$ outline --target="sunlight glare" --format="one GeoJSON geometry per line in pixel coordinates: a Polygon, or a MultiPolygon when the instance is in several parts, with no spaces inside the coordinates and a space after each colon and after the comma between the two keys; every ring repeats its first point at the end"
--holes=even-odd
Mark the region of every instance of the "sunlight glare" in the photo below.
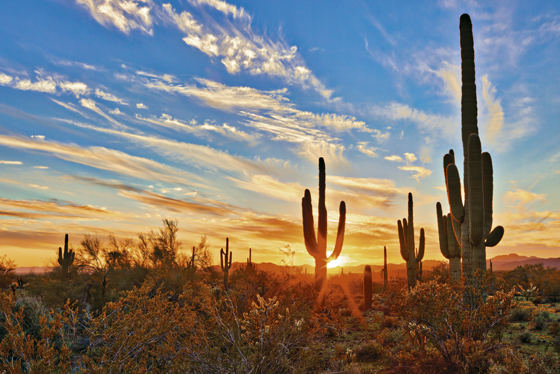
{"type": "Polygon", "coordinates": [[[327,264],[327,268],[334,268],[343,265],[345,261],[340,257],[338,259],[334,260],[327,264]]]}

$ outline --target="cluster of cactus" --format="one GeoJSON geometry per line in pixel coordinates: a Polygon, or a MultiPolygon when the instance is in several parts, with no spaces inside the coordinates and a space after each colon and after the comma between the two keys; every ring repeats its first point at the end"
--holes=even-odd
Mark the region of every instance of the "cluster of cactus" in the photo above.
{"type": "Polygon", "coordinates": [[[68,275],[68,271],[69,267],[73,264],[75,256],[75,252],[72,249],[68,250],[68,234],[66,234],[65,237],[64,252],[63,252],[61,247],[59,247],[58,258],[58,262],[61,267],[62,267],[63,275],[66,276],[68,275]]]}
{"type": "MultiPolygon", "coordinates": [[[[448,199],[451,212],[451,225],[447,224],[447,232],[452,228],[461,250],[462,264],[462,276],[468,286],[476,286],[474,276],[477,270],[486,271],[486,247],[492,247],[499,243],[504,233],[503,227],[499,226],[492,230],[493,173],[491,155],[486,152],[482,153],[477,123],[477,104],[475,78],[474,51],[474,45],[471,19],[467,14],[463,14],[460,19],[460,33],[462,80],[462,97],[461,104],[462,136],[464,163],[463,184],[465,197],[463,202],[461,194],[461,183],[454,155],[452,150],[444,156],[444,170],[448,199]]],[[[440,234],[440,246],[446,239],[440,234]]],[[[452,241],[447,234],[447,242],[452,241]]]]}
{"type": "Polygon", "coordinates": [[[402,222],[398,219],[398,232],[401,256],[406,261],[407,267],[408,286],[412,288],[416,285],[419,272],[421,275],[421,262],[424,256],[425,242],[424,229],[421,227],[420,234],[420,240],[419,247],[415,249],[414,237],[413,214],[413,201],[412,194],[408,193],[408,221],[405,217],[402,222]]]}
{"type": "Polygon", "coordinates": [[[364,269],[364,291],[365,309],[367,310],[371,309],[373,296],[373,285],[372,281],[373,273],[372,269],[370,265],[366,265],[364,269]]]}
{"type": "Polygon", "coordinates": [[[381,268],[380,276],[381,276],[383,280],[384,288],[387,289],[388,285],[388,277],[387,258],[387,250],[385,245],[384,247],[384,265],[382,269],[381,268]]]}
{"type": "Polygon", "coordinates": [[[344,201],[340,202],[339,212],[340,212],[336,242],[333,252],[327,257],[327,211],[325,203],[326,178],[325,163],[323,158],[319,158],[319,186],[318,237],[315,233],[312,204],[310,191],[306,188],[302,203],[302,209],[304,240],[307,251],[315,260],[315,288],[318,293],[322,290],[327,278],[327,264],[331,261],[336,260],[339,256],[341,252],[344,238],[346,214],[346,206],[344,201]]]}
{"type": "Polygon", "coordinates": [[[229,238],[226,238],[226,251],[222,248],[220,252],[220,260],[221,268],[224,274],[224,287],[226,291],[228,290],[229,272],[230,269],[232,265],[232,252],[229,251],[229,238]]]}

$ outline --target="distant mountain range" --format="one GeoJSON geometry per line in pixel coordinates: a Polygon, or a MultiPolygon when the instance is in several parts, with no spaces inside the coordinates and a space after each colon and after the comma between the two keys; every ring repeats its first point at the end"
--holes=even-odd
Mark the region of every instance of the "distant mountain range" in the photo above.
{"type": "MultiPolygon", "coordinates": [[[[551,267],[560,269],[560,258],[541,258],[534,256],[524,256],[516,254],[510,254],[506,255],[500,255],[491,259],[494,271],[507,271],[512,270],[516,267],[528,264],[532,265],[541,263],[546,267],[551,267]]],[[[293,271],[291,272],[314,274],[314,266],[308,265],[295,266],[291,269],[285,266],[267,262],[262,263],[256,263],[257,268],[265,271],[280,272],[293,271]]],[[[339,274],[343,271],[346,273],[363,273],[364,265],[356,265],[354,266],[347,266],[332,268],[328,269],[328,274],[332,275],[339,274]]],[[[394,264],[390,263],[388,266],[388,273],[389,277],[406,276],[406,263],[394,264]]],[[[20,267],[15,270],[18,275],[31,273],[40,274],[45,272],[48,269],[44,267],[20,267]]],[[[441,263],[441,261],[433,260],[425,260],[423,263],[423,270],[429,271],[435,266],[441,263]]],[[[374,280],[377,274],[381,274],[382,265],[372,265],[372,269],[374,273],[374,280]]],[[[231,268],[235,269],[245,265],[245,263],[235,262],[231,268]]],[[[215,271],[221,271],[219,264],[214,266],[215,271]]],[[[487,262],[489,268],[489,259],[487,262]]]]}

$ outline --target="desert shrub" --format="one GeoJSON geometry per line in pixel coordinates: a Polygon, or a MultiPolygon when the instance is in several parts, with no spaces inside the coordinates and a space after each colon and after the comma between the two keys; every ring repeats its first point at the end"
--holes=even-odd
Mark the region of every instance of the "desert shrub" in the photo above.
{"type": "Polygon", "coordinates": [[[393,345],[397,344],[401,342],[405,339],[405,334],[404,330],[400,328],[391,330],[391,329],[384,328],[380,333],[378,338],[381,340],[384,345],[393,345]]]}
{"type": "Polygon", "coordinates": [[[395,310],[399,310],[412,341],[423,350],[427,347],[426,343],[430,343],[439,353],[444,361],[448,366],[457,365],[465,361],[466,355],[469,351],[469,346],[478,342],[486,346],[483,351],[489,352],[498,343],[485,341],[491,330],[507,324],[507,317],[513,302],[513,292],[507,293],[499,291],[485,300],[478,299],[474,308],[464,304],[463,299],[463,289],[457,285],[440,284],[434,281],[418,285],[396,300],[395,310]]]}
{"type": "Polygon", "coordinates": [[[384,316],[383,321],[382,319],[381,326],[382,328],[386,328],[393,329],[399,327],[399,322],[397,318],[395,317],[388,316],[384,316]]]}
{"type": "Polygon", "coordinates": [[[545,311],[539,311],[533,315],[531,323],[532,328],[536,330],[541,330],[545,329],[547,325],[550,320],[550,316],[549,312],[545,311]]]}
{"type": "Polygon", "coordinates": [[[560,358],[558,355],[551,353],[536,353],[531,356],[527,361],[527,373],[536,374],[553,374],[560,373],[560,358]]]}
{"type": "Polygon", "coordinates": [[[530,332],[526,331],[522,332],[517,336],[518,339],[521,343],[530,344],[532,336],[530,332]]]}
{"type": "Polygon", "coordinates": [[[379,342],[375,341],[371,341],[360,344],[356,349],[355,353],[357,361],[364,362],[373,361],[381,356],[384,348],[379,342]]]}
{"type": "Polygon", "coordinates": [[[526,308],[523,308],[517,307],[512,309],[508,317],[509,321],[512,322],[517,322],[530,321],[531,319],[531,310],[526,308]]]}
{"type": "Polygon", "coordinates": [[[3,334],[0,344],[0,371],[12,373],[30,372],[46,373],[69,372],[70,366],[70,347],[74,342],[77,323],[77,311],[67,303],[62,311],[42,314],[42,307],[35,305],[34,299],[21,302],[22,307],[18,308],[14,298],[0,291],[0,318],[2,322],[3,334]],[[27,334],[24,327],[30,328],[30,324],[37,322],[38,317],[39,328],[37,334],[27,334]],[[30,311],[27,318],[24,311],[26,303],[30,311]]]}
{"type": "Polygon", "coordinates": [[[549,326],[549,333],[555,337],[560,335],[560,323],[557,321],[553,321],[549,326]]]}
{"type": "Polygon", "coordinates": [[[123,372],[171,372],[185,367],[185,362],[181,359],[187,348],[192,345],[192,335],[188,332],[192,330],[196,319],[192,307],[192,298],[187,301],[186,294],[176,302],[169,300],[169,293],[164,293],[159,289],[155,288],[153,281],[147,281],[142,287],[126,292],[118,302],[111,302],[106,305],[99,316],[90,321],[86,333],[90,341],[85,360],[85,364],[88,370],[94,373],[123,372]]]}

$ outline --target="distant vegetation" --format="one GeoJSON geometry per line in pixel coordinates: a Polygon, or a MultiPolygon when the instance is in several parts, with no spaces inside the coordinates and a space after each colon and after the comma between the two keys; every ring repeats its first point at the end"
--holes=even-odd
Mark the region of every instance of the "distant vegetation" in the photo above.
{"type": "Polygon", "coordinates": [[[251,248],[241,249],[225,236],[225,249],[210,248],[204,236],[194,247],[178,240],[179,221],[164,219],[161,229],[138,235],[138,239],[109,237],[106,243],[99,236],[85,235],[75,248],[66,234],[63,247],[53,249],[52,265],[45,274],[28,274],[16,279],[14,262],[4,255],[0,260],[0,372],[13,373],[424,373],[560,373],[560,271],[540,264],[527,264],[505,272],[486,267],[486,246],[498,245],[505,231],[500,225],[492,230],[492,165],[490,155],[482,152],[478,135],[472,25],[468,14],[460,19],[463,84],[463,112],[464,181],[461,185],[453,151],[444,156],[444,169],[451,213],[444,215],[440,203],[436,207],[441,253],[449,260],[429,269],[422,267],[425,237],[421,228],[418,248],[415,244],[412,193],[408,197],[408,217],[396,223],[401,255],[406,262],[406,278],[389,274],[386,247],[384,267],[377,283],[371,266],[366,265],[363,273],[343,273],[328,277],[326,265],[339,256],[343,248],[347,206],[341,201],[337,235],[332,254],[327,254],[326,164],[319,158],[318,228],[316,233],[310,192],[306,190],[302,199],[303,238],[307,251],[315,260],[315,274],[294,270],[293,259],[295,253],[288,244],[281,252],[286,256],[282,272],[265,271],[253,258],[251,248]],[[247,262],[233,267],[232,251],[247,251],[247,262]],[[220,267],[212,266],[215,255],[220,254],[220,267]]]}

